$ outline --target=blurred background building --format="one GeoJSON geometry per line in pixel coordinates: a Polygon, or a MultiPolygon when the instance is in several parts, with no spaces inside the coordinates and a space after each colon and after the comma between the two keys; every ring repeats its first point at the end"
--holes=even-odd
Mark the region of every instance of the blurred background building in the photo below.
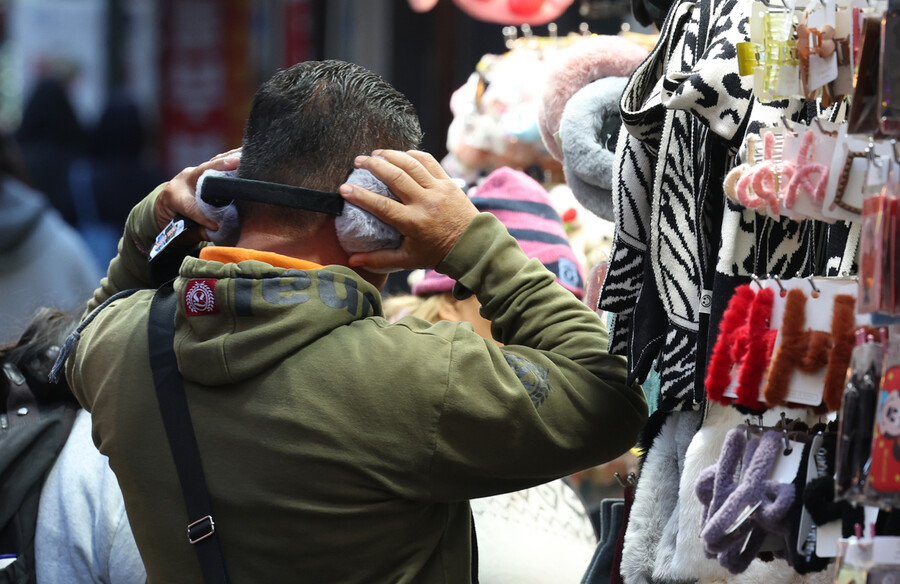
{"type": "MultiPolygon", "coordinates": [[[[23,104],[38,80],[49,75],[62,80],[67,86],[76,115],[86,128],[96,124],[112,92],[127,92],[138,105],[145,122],[146,150],[169,174],[240,143],[242,126],[257,84],[281,68],[301,60],[335,58],[356,62],[381,74],[412,99],[420,114],[425,135],[423,148],[440,157],[446,153],[446,134],[452,118],[449,106],[451,92],[464,83],[483,54],[504,52],[503,26],[477,21],[446,0],[427,13],[415,13],[404,0],[8,0],[0,4],[0,130],[13,133],[22,119],[23,104]]],[[[628,0],[576,1],[556,23],[560,34],[577,30],[583,22],[595,33],[615,34],[630,14],[628,0]]],[[[547,26],[534,28],[535,35],[547,35],[547,26]]]]}

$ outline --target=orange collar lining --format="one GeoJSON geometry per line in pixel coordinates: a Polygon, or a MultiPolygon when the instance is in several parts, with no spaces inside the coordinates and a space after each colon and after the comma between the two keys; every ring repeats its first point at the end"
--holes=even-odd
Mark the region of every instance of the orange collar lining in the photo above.
{"type": "Polygon", "coordinates": [[[307,270],[324,268],[320,264],[276,253],[241,248],[220,246],[206,246],[200,252],[200,259],[225,263],[237,263],[249,260],[261,261],[279,268],[307,270]]]}

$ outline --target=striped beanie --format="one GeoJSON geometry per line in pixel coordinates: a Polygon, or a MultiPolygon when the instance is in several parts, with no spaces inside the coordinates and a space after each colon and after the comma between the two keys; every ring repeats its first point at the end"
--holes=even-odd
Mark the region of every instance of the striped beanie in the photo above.
{"type": "MultiPolygon", "coordinates": [[[[471,200],[479,211],[492,213],[504,224],[528,257],[540,260],[556,277],[557,282],[581,299],[584,291],[582,270],[570,245],[564,226],[545,189],[536,181],[524,173],[507,167],[501,167],[492,172],[480,186],[470,191],[471,200]]],[[[452,290],[456,281],[433,270],[428,270],[422,280],[412,286],[413,295],[423,296],[452,290]]]]}

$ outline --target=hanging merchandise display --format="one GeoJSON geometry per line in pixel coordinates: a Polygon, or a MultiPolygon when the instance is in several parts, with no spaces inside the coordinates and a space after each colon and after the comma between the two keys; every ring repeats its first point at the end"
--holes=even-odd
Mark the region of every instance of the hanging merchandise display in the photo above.
{"type": "Polygon", "coordinates": [[[835,467],[834,494],[836,498],[851,501],[861,502],[866,484],[866,469],[872,442],[876,407],[881,380],[881,369],[883,357],[883,342],[876,342],[873,335],[866,336],[865,331],[858,331],[842,400],[835,467]]]}
{"type": "Polygon", "coordinates": [[[570,37],[539,38],[530,35],[508,40],[509,51],[501,55],[487,54],[483,56],[466,82],[452,94],[450,104],[453,119],[448,129],[447,146],[449,154],[442,163],[451,175],[461,177],[467,184],[475,184],[479,178],[502,166],[525,170],[537,180],[543,181],[545,173],[559,173],[560,167],[549,154],[541,141],[537,123],[539,102],[545,83],[548,57],[573,41],[570,37]]]}
{"type": "MultiPolygon", "coordinates": [[[[652,582],[889,582],[900,573],[900,452],[900,172],[898,83],[900,0],[681,0],[670,7],[656,45],[625,82],[619,106],[622,122],[616,141],[608,189],[616,231],[597,306],[611,314],[609,352],[625,356],[633,382],[658,373],[661,388],[651,423],[661,428],[644,454],[626,527],[619,577],[628,584],[652,582]]],[[[588,147],[607,128],[602,87],[592,96],[563,95],[582,133],[562,123],[548,133],[561,150],[567,180],[577,186],[587,173],[578,154],[602,155],[588,147]]]]}

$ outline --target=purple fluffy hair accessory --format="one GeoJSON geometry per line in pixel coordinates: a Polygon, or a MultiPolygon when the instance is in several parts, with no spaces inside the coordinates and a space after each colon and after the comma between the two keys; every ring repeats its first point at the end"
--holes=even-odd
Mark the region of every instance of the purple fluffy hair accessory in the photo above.
{"type": "Polygon", "coordinates": [[[763,436],[746,443],[745,430],[735,429],[728,432],[718,464],[703,470],[694,490],[704,507],[701,535],[707,555],[716,557],[721,565],[734,574],[743,572],[756,557],[768,533],[783,534],[789,528],[782,524],[795,498],[795,489],[793,483],[782,483],[768,478],[777,458],[782,455],[782,435],[775,431],[766,431],[763,436]],[[738,463],[743,458],[739,480],[735,482],[738,463]]]}

